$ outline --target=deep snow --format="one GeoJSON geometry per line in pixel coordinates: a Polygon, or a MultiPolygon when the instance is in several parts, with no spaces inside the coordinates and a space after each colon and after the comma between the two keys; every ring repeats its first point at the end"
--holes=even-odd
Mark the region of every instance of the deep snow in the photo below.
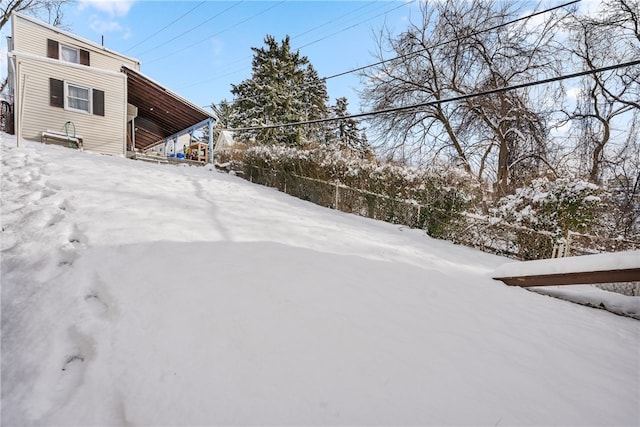
{"type": "Polygon", "coordinates": [[[1,134],[2,425],[465,425],[638,425],[640,421],[640,321],[503,285],[489,277],[506,259],[426,237],[422,232],[329,210],[209,169],[151,164],[26,142],[16,149],[14,138],[1,134]]]}

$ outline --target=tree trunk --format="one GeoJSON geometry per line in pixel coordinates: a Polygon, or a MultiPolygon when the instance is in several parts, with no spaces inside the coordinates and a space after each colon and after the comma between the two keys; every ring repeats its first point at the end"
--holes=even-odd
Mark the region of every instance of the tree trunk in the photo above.
{"type": "Polygon", "coordinates": [[[589,178],[591,182],[600,185],[601,183],[601,167],[602,159],[604,148],[610,138],[610,129],[609,122],[605,120],[599,119],[603,127],[603,135],[601,140],[599,141],[594,149],[592,156],[592,166],[590,171],[589,178]]]}
{"type": "Polygon", "coordinates": [[[503,196],[507,193],[509,177],[508,160],[508,147],[505,139],[500,137],[500,145],[498,159],[497,182],[499,196],[503,196]]]}

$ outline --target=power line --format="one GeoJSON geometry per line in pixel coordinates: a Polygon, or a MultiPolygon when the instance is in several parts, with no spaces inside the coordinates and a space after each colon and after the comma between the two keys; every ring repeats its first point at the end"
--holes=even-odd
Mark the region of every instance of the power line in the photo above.
{"type": "MultiPolygon", "coordinates": [[[[285,2],[287,0],[281,0],[281,1],[247,18],[220,31],[197,42],[193,43],[190,47],[192,47],[200,44],[227,31],[237,27],[242,24],[243,24],[260,15],[265,13],[274,8],[285,2]]],[[[148,63],[152,63],[165,58],[184,51],[184,49],[180,49],[173,52],[166,54],[160,57],[146,62],[148,63]]],[[[174,40],[175,38],[171,40],[170,41],[174,40]]]]}
{"type": "Polygon", "coordinates": [[[166,29],[187,15],[199,7],[203,4],[206,3],[206,0],[201,2],[191,9],[179,17],[175,19],[165,26],[159,30],[149,36],[143,40],[125,50],[124,53],[125,53],[145,42],[166,29]]]}
{"type": "MultiPolygon", "coordinates": [[[[352,69],[326,77],[320,78],[320,81],[326,81],[338,77],[352,73],[400,59],[410,57],[422,52],[468,38],[509,25],[522,21],[530,19],[539,15],[543,14],[581,2],[583,0],[573,0],[568,2],[518,18],[480,30],[471,33],[466,35],[454,38],[450,40],[444,41],[408,54],[398,56],[360,67],[352,69]]],[[[316,83],[311,83],[302,87],[304,87],[316,83]]],[[[204,84],[204,81],[199,82],[204,84]]],[[[219,76],[219,78],[224,76],[219,76]]]]}
{"type": "Polygon", "coordinates": [[[390,9],[384,12],[357,23],[338,31],[325,36],[321,38],[305,44],[296,48],[299,49],[306,47],[324,40],[328,38],[341,33],[347,31],[360,25],[370,20],[386,14],[390,12],[398,9],[415,2],[417,0],[410,0],[398,6],[390,9]]]}
{"type": "MultiPolygon", "coordinates": [[[[379,16],[385,15],[390,12],[399,8],[415,2],[417,0],[408,0],[407,2],[399,6],[387,10],[382,13],[369,18],[335,32],[296,48],[296,50],[312,45],[328,38],[354,28],[379,16]]],[[[251,66],[242,66],[224,74],[198,81],[182,87],[182,88],[186,88],[200,85],[207,82],[214,81],[229,75],[234,75],[241,71],[247,70],[251,66]]],[[[340,19],[345,17],[368,6],[370,4],[376,2],[371,2],[335,19],[324,23],[304,32],[291,37],[292,40],[329,24],[334,23],[336,19],[340,19]]],[[[246,57],[237,60],[227,65],[244,61],[252,57],[246,57]]],[[[376,9],[377,11],[386,5],[383,6],[376,9]]]]}
{"type": "Polygon", "coordinates": [[[223,14],[233,8],[241,4],[245,0],[240,0],[211,17],[197,25],[188,29],[188,30],[183,32],[178,35],[173,37],[166,41],[148,50],[141,53],[141,55],[151,52],[165,46],[166,44],[171,42],[191,32],[209,22],[223,14]]]}
{"type": "Polygon", "coordinates": [[[238,131],[259,130],[321,123],[347,119],[352,119],[394,112],[398,112],[468,99],[476,97],[485,96],[539,85],[551,83],[597,73],[638,65],[640,64],[640,59],[633,61],[599,68],[545,79],[541,80],[493,89],[476,93],[466,94],[455,97],[404,106],[390,108],[345,116],[336,117],[280,124],[249,127],[224,129],[231,131],[238,131]]]}
{"type": "Polygon", "coordinates": [[[462,40],[515,23],[523,20],[527,20],[536,16],[575,4],[580,2],[583,0],[573,0],[566,3],[540,11],[506,22],[459,37],[447,41],[441,42],[414,52],[403,55],[401,55],[364,66],[342,72],[322,78],[321,80],[327,80],[380,65],[399,59],[406,58],[428,50],[443,46],[447,44],[462,40]]]}
{"type": "Polygon", "coordinates": [[[352,10],[347,13],[345,13],[338,17],[325,22],[301,33],[291,36],[292,40],[296,39],[321,28],[327,25],[335,23],[336,21],[346,17],[347,16],[366,8],[370,5],[376,3],[374,0],[370,2],[365,4],[357,8],[352,10]]]}
{"type": "MultiPolygon", "coordinates": [[[[415,2],[417,0],[408,0],[407,2],[399,6],[387,10],[380,14],[368,18],[363,21],[327,35],[321,38],[294,49],[300,49],[311,45],[356,27],[379,16],[385,15],[390,12],[411,3],[415,2]]],[[[373,1],[336,18],[319,25],[294,36],[290,36],[292,41],[295,39],[325,26],[365,8],[371,4],[376,3],[377,2],[373,1]]],[[[251,65],[246,65],[216,76],[188,84],[187,86],[182,86],[182,88],[187,88],[200,85],[212,81],[217,80],[223,77],[236,74],[241,71],[249,69],[251,65]]],[[[251,59],[251,57],[246,57],[234,61],[228,65],[245,61],[251,59]]],[[[378,10],[385,6],[383,6],[375,9],[378,10]]]]}

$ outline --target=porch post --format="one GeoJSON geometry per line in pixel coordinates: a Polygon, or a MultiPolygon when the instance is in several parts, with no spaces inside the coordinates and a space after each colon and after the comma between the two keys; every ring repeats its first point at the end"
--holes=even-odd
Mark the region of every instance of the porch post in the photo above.
{"type": "Polygon", "coordinates": [[[131,145],[132,143],[131,151],[135,151],[135,135],[136,131],[135,126],[135,117],[133,117],[131,121],[131,145]]]}
{"type": "Polygon", "coordinates": [[[214,164],[213,155],[213,148],[214,150],[213,143],[213,119],[210,118],[208,121],[208,136],[209,140],[208,143],[209,147],[209,151],[210,163],[214,164]]]}

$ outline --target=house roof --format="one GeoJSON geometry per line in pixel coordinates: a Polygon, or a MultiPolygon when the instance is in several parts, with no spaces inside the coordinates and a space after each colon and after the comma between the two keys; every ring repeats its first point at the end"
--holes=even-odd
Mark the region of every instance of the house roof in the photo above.
{"type": "Polygon", "coordinates": [[[206,120],[216,117],[167,89],[139,72],[123,66],[122,70],[127,76],[127,103],[138,107],[138,114],[135,120],[136,131],[135,136],[135,144],[137,149],[145,149],[156,145],[164,139],[180,132],[206,120]]]}

